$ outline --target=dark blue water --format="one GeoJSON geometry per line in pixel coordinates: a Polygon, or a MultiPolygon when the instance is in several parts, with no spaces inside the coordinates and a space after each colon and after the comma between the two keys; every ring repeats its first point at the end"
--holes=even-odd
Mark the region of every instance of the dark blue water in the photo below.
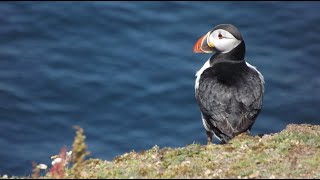
{"type": "Polygon", "coordinates": [[[194,87],[195,73],[211,55],[205,54],[201,55],[192,53],[192,48],[197,39],[216,25],[222,23],[232,23],[239,28],[245,40],[247,49],[246,60],[257,68],[265,76],[266,88],[263,109],[252,129],[252,134],[278,132],[291,123],[302,123],[319,124],[320,93],[320,23],[320,2],[240,2],[66,2],[26,2],[12,3],[0,3],[0,174],[17,175],[31,175],[31,161],[49,164],[51,156],[57,154],[64,145],[70,150],[76,130],[71,127],[78,124],[85,130],[86,142],[91,153],[90,157],[111,160],[116,156],[132,150],[141,151],[157,145],[161,147],[179,147],[194,143],[206,144],[206,136],[194,96],[194,87]]]}

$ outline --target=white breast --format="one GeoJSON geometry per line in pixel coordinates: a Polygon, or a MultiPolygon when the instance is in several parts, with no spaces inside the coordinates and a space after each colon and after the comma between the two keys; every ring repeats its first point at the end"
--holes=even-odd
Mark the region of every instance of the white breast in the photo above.
{"type": "Polygon", "coordinates": [[[204,64],[200,70],[198,70],[195,76],[196,76],[195,86],[195,90],[197,90],[198,89],[200,77],[203,72],[208,68],[210,67],[210,60],[211,59],[207,60],[205,64],[204,64]]]}

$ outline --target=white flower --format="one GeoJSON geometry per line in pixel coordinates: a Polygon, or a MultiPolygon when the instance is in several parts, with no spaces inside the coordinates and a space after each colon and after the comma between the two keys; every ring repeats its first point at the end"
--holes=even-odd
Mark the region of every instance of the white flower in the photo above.
{"type": "Polygon", "coordinates": [[[62,159],[60,158],[55,158],[52,162],[51,164],[54,166],[54,164],[59,163],[63,162],[62,161],[62,159]]]}
{"type": "Polygon", "coordinates": [[[37,164],[37,168],[42,169],[47,169],[47,165],[43,164],[39,164],[38,166],[37,164]]]}
{"type": "Polygon", "coordinates": [[[67,165],[71,160],[72,151],[68,151],[70,152],[66,152],[65,155],[65,159],[63,160],[62,159],[60,156],[61,155],[57,155],[51,156],[51,160],[52,158],[53,160],[51,163],[53,167],[56,163],[61,163],[63,161],[64,164],[65,165],[67,165]]]}
{"type": "Polygon", "coordinates": [[[66,162],[64,163],[68,164],[71,160],[72,156],[70,155],[72,155],[72,151],[68,151],[70,152],[66,152],[66,161],[65,159],[66,162]]]}
{"type": "Polygon", "coordinates": [[[4,179],[8,179],[8,175],[6,174],[1,177],[4,179]]]}
{"type": "Polygon", "coordinates": [[[58,155],[53,155],[55,156],[51,156],[51,159],[55,159],[61,157],[58,155]]]}
{"type": "Polygon", "coordinates": [[[69,155],[69,158],[72,154],[72,151],[70,151],[66,153],[68,157],[69,155]]]}

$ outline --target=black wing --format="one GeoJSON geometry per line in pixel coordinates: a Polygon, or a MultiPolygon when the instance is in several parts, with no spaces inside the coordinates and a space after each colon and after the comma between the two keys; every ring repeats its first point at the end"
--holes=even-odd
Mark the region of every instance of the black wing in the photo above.
{"type": "Polygon", "coordinates": [[[213,74],[211,68],[209,68],[203,72],[200,78],[199,86],[196,92],[196,98],[201,110],[205,117],[209,117],[207,120],[209,125],[219,129],[219,131],[231,138],[240,133],[247,131],[253,124],[262,107],[263,91],[264,87],[263,83],[263,79],[259,78],[259,74],[254,69],[250,68],[237,78],[234,84],[228,85],[219,81],[213,74]]]}

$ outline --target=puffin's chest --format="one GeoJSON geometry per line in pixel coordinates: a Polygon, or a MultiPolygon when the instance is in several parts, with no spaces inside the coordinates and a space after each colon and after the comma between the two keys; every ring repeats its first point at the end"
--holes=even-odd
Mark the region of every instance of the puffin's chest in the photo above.
{"type": "Polygon", "coordinates": [[[234,72],[237,70],[230,69],[222,71],[212,67],[209,68],[205,69],[202,73],[197,76],[196,83],[196,91],[198,90],[202,91],[215,89],[217,91],[232,91],[239,90],[246,87],[249,83],[248,80],[250,79],[249,74],[244,71],[238,72],[234,72]]]}
{"type": "Polygon", "coordinates": [[[232,102],[242,102],[248,105],[256,100],[257,98],[262,97],[263,89],[262,91],[261,81],[258,75],[255,71],[251,70],[246,70],[238,72],[224,72],[221,74],[222,72],[217,71],[212,67],[205,69],[198,77],[197,75],[198,82],[195,82],[198,84],[195,90],[195,95],[197,100],[203,102],[201,103],[209,104],[214,101],[218,101],[223,104],[228,104],[232,102]]]}

